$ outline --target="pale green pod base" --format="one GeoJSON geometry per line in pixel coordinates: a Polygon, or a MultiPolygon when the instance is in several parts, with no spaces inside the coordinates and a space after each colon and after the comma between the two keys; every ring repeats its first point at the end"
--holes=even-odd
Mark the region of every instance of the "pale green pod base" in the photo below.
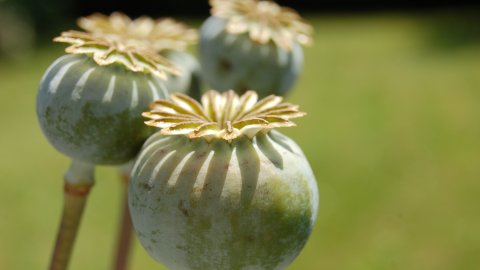
{"type": "Polygon", "coordinates": [[[129,205],[135,229],[142,244],[153,258],[174,270],[223,270],[252,269],[265,270],[286,268],[300,252],[311,233],[317,214],[319,196],[315,179],[307,160],[300,149],[292,140],[277,132],[272,131],[267,134],[259,134],[252,140],[245,137],[234,140],[231,144],[223,140],[215,140],[210,143],[201,138],[191,140],[183,136],[166,137],[158,133],[149,138],[142,150],[132,172],[129,190],[129,205]]]}
{"type": "Polygon", "coordinates": [[[170,93],[182,93],[188,95],[197,99],[199,99],[201,92],[201,84],[200,65],[195,57],[191,54],[186,52],[171,50],[166,51],[161,54],[171,61],[180,71],[180,75],[169,75],[168,80],[164,82],[166,87],[170,93]]]}
{"type": "Polygon", "coordinates": [[[141,113],[147,109],[150,101],[166,97],[167,93],[162,84],[151,75],[130,71],[119,65],[98,66],[92,59],[84,55],[66,55],[56,60],[48,69],[40,83],[37,99],[37,116],[43,132],[51,144],[59,151],[74,159],[88,163],[97,164],[122,164],[133,158],[138,152],[146,138],[152,133],[152,129],[144,125],[141,113]]]}
{"type": "Polygon", "coordinates": [[[225,32],[225,20],[217,17],[212,16],[205,21],[200,30],[199,53],[199,57],[202,68],[202,74],[207,84],[216,90],[223,91],[233,89],[240,92],[247,90],[255,90],[262,97],[272,94],[279,95],[284,95],[290,90],[297,79],[301,71],[303,63],[303,52],[302,48],[298,43],[294,43],[293,49],[290,51],[280,48],[271,42],[264,45],[258,44],[251,40],[247,34],[236,35],[225,32]]]}

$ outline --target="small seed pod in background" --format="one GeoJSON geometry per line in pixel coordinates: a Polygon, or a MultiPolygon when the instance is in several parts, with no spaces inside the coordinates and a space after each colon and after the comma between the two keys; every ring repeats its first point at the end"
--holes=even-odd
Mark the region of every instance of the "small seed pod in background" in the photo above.
{"type": "Polygon", "coordinates": [[[281,103],[282,97],[270,96],[258,101],[256,92],[248,91],[240,97],[232,91],[221,93],[210,91],[202,95],[201,104],[185,95],[173,94],[170,100],[158,100],[151,105],[151,111],[142,114],[150,120],[145,123],[163,129],[146,140],[132,171],[129,192],[129,203],[133,224],[141,243],[152,257],[172,269],[198,270],[211,269],[285,269],[301,251],[311,232],[316,218],[319,198],[316,182],[310,166],[301,149],[293,140],[272,128],[295,126],[289,119],[305,115],[296,105],[281,103]]]}
{"type": "Polygon", "coordinates": [[[197,59],[190,53],[176,50],[165,50],[160,53],[164,56],[176,66],[181,73],[178,75],[169,75],[168,79],[165,83],[166,88],[168,89],[171,94],[176,92],[183,93],[195,98],[195,99],[199,99],[201,95],[202,82],[201,75],[201,70],[200,65],[197,59]]]}
{"type": "Polygon", "coordinates": [[[203,24],[200,31],[199,56],[204,78],[211,87],[221,91],[232,89],[242,92],[248,89],[254,89],[263,97],[270,94],[285,95],[292,87],[298,77],[303,65],[303,51],[301,45],[308,45],[312,43],[311,35],[313,31],[312,27],[306,23],[302,19],[294,10],[279,6],[275,3],[270,1],[244,0],[210,0],[212,16],[207,19],[203,24]]]}
{"type": "Polygon", "coordinates": [[[133,20],[123,13],[115,12],[108,16],[98,13],[86,17],[80,18],[78,22],[79,27],[89,32],[106,35],[128,36],[143,43],[153,49],[172,62],[179,71],[179,74],[168,74],[168,80],[164,83],[169,92],[178,92],[193,95],[199,95],[201,86],[200,79],[200,66],[197,60],[192,54],[188,52],[188,46],[196,44],[198,40],[198,31],[183,24],[171,18],[162,18],[154,20],[149,17],[145,16],[140,17],[133,20]]]}

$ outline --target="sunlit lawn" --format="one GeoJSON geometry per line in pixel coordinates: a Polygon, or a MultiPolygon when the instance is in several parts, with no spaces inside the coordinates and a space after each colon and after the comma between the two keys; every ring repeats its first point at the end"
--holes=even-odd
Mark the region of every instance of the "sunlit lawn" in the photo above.
{"type": "MultiPolygon", "coordinates": [[[[374,270],[378,269],[427,270],[480,270],[480,43],[468,39],[453,46],[441,46],[456,29],[443,29],[442,17],[392,15],[372,16],[331,16],[312,19],[316,29],[316,45],[306,51],[304,72],[288,100],[299,104],[309,115],[297,121],[298,127],[285,131],[301,145],[312,165],[320,187],[321,203],[317,225],[305,249],[289,269],[310,270],[374,270]]],[[[35,115],[36,87],[44,70],[62,51],[62,44],[48,49],[41,49],[27,60],[16,63],[0,61],[0,252],[0,269],[46,269],[60,215],[62,195],[62,176],[69,163],[67,158],[53,150],[40,132],[35,115]]],[[[89,201],[70,269],[109,269],[118,219],[121,188],[114,169],[101,166],[96,173],[97,182],[89,201]]],[[[131,269],[163,269],[148,257],[136,242],[131,269]]]]}

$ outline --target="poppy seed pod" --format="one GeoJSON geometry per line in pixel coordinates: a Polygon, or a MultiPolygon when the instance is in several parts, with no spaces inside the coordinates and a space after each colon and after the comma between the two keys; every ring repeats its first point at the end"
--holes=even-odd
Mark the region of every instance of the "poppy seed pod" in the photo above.
{"type": "Polygon", "coordinates": [[[37,114],[40,125],[44,133],[52,145],[61,152],[72,158],[95,164],[121,164],[134,157],[147,137],[151,134],[152,130],[142,125],[141,114],[151,101],[169,95],[159,80],[148,74],[133,72],[119,65],[98,66],[92,59],[84,55],[66,55],[54,62],[46,73],[40,84],[37,100],[37,114]]]}
{"type": "Polygon", "coordinates": [[[171,101],[161,100],[152,104],[152,110],[143,114],[150,119],[146,124],[163,129],[146,140],[132,171],[129,192],[129,203],[133,224],[141,242],[151,256],[172,270],[181,269],[284,269],[293,261],[305,244],[312,230],[317,214],[319,196],[315,178],[308,162],[298,145],[291,139],[272,129],[295,125],[288,119],[305,115],[294,105],[281,102],[281,97],[271,96],[257,102],[257,93],[248,90],[241,98],[231,91],[221,94],[210,90],[202,98],[202,105],[184,95],[171,95],[171,101]]]}
{"type": "MultiPolygon", "coordinates": [[[[86,32],[69,30],[53,40],[70,44],[66,50],[68,54],[59,58],[50,66],[41,80],[37,97],[37,115],[42,131],[50,142],[56,149],[72,158],[72,163],[64,176],[64,195],[62,216],[55,243],[49,269],[67,269],[89,193],[95,182],[94,175],[95,165],[102,164],[120,165],[121,177],[126,191],[131,161],[137,154],[146,138],[153,133],[154,129],[143,125],[141,115],[151,101],[169,96],[165,80],[172,76],[179,76],[178,68],[160,53],[168,49],[183,49],[189,41],[197,37],[196,31],[185,27],[171,19],[154,20],[145,16],[132,20],[124,14],[116,12],[108,16],[97,14],[78,19],[78,24],[86,32]]],[[[114,269],[124,269],[128,258],[128,240],[132,229],[126,202],[122,207],[123,216],[114,269]]]]}
{"type": "Polygon", "coordinates": [[[95,14],[79,19],[78,24],[81,28],[87,31],[107,36],[127,36],[136,40],[136,46],[147,47],[155,51],[172,62],[180,72],[177,74],[168,74],[168,80],[164,83],[169,92],[177,92],[198,95],[200,86],[199,66],[198,62],[194,56],[187,52],[188,46],[198,43],[198,34],[196,30],[185,25],[171,18],[150,19],[149,17],[143,16],[133,20],[123,13],[115,12],[108,16],[101,14],[95,14]]]}
{"type": "Polygon", "coordinates": [[[210,0],[212,15],[203,24],[200,31],[199,56],[204,78],[211,87],[221,91],[232,89],[243,93],[248,89],[255,89],[262,98],[270,94],[284,95],[290,90],[300,74],[303,64],[303,50],[301,45],[308,45],[312,43],[311,34],[313,30],[311,26],[305,23],[299,15],[293,10],[281,7],[271,1],[241,0],[226,1],[222,0],[210,0]]]}
{"type": "Polygon", "coordinates": [[[167,81],[165,82],[165,86],[171,94],[177,92],[186,94],[193,97],[198,98],[201,94],[201,69],[197,59],[192,55],[190,53],[181,51],[173,50],[166,50],[162,52],[163,57],[164,56],[172,62],[179,70],[180,75],[169,75],[167,81]]]}
{"type": "Polygon", "coordinates": [[[57,59],[47,70],[40,83],[37,98],[37,116],[43,132],[51,144],[59,151],[76,160],[92,164],[122,164],[132,159],[138,152],[145,139],[152,133],[151,129],[142,124],[141,115],[151,101],[169,96],[164,84],[159,78],[166,79],[168,75],[178,73],[173,64],[150,48],[145,38],[136,38],[124,33],[119,33],[67,31],[54,40],[71,44],[66,50],[68,54],[57,59]]]}

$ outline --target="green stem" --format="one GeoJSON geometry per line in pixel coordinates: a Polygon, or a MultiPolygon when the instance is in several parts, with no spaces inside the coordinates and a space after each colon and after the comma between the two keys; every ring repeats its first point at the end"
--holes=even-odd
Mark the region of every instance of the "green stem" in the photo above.
{"type": "Polygon", "coordinates": [[[133,227],[130,215],[128,203],[128,192],[129,174],[133,164],[126,164],[120,168],[120,175],[122,182],[123,193],[122,198],[122,208],[121,217],[117,241],[117,247],[112,270],[124,270],[128,269],[129,260],[131,251],[133,231],[133,227]]]}
{"type": "Polygon", "coordinates": [[[63,211],[54,249],[49,269],[52,270],[63,270],[67,269],[82,216],[89,192],[94,183],[93,172],[93,165],[82,163],[74,160],[71,166],[65,175],[64,196],[64,200],[63,211]]]}

